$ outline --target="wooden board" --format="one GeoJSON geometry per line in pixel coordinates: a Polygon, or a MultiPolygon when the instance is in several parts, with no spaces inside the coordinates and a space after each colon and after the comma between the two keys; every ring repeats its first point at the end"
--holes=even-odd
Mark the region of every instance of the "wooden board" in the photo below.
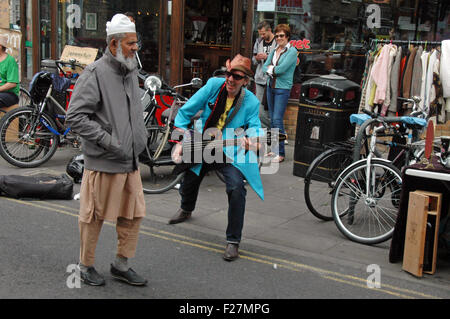
{"type": "MultiPolygon", "coordinates": [[[[66,45],[61,55],[60,60],[68,62],[72,58],[76,60],[76,63],[86,66],[94,62],[98,52],[98,49],[86,47],[81,47],[66,45]]],[[[64,71],[69,71],[73,73],[74,71],[68,66],[64,67],[64,71]]],[[[82,69],[77,66],[75,73],[82,74],[82,69]]]]}
{"type": "Polygon", "coordinates": [[[439,228],[440,216],[442,201],[442,194],[433,192],[423,191],[418,191],[423,195],[428,196],[429,200],[428,209],[427,215],[428,215],[427,221],[430,222],[435,221],[433,226],[434,232],[430,234],[433,240],[432,247],[432,268],[428,271],[424,269],[423,273],[434,274],[436,269],[436,264],[438,244],[439,228]],[[432,214],[435,218],[430,218],[432,214]]]}
{"type": "MultiPolygon", "coordinates": [[[[18,137],[19,119],[17,118],[9,125],[8,130],[6,133],[5,140],[7,142],[16,142],[18,141],[18,137]]],[[[0,112],[0,117],[4,116],[7,112],[11,111],[19,107],[19,106],[20,105],[16,104],[2,109],[6,113],[0,112]]]]}
{"type": "Polygon", "coordinates": [[[408,208],[408,213],[405,240],[404,256],[402,269],[416,276],[421,277],[423,273],[434,274],[436,269],[436,265],[440,214],[442,198],[442,194],[431,192],[418,190],[410,193],[408,208]]]}
{"type": "Polygon", "coordinates": [[[84,65],[87,65],[95,61],[95,59],[97,55],[98,49],[86,47],[81,47],[66,45],[61,55],[60,60],[67,61],[71,58],[72,58],[76,59],[77,63],[84,65]]]}
{"type": "Polygon", "coordinates": [[[415,192],[411,192],[409,198],[407,222],[405,240],[403,263],[402,269],[416,276],[421,277],[423,273],[423,262],[426,228],[426,222],[427,214],[425,213],[428,207],[428,196],[415,192]]]}

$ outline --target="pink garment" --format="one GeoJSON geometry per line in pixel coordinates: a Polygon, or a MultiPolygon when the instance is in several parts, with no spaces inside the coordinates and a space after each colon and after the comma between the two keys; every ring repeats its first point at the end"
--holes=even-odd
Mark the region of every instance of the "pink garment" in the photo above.
{"type": "Polygon", "coordinates": [[[383,104],[386,97],[387,85],[389,83],[388,78],[388,66],[390,58],[391,45],[389,44],[383,47],[381,51],[377,61],[376,61],[372,71],[372,77],[377,87],[376,90],[374,102],[376,104],[383,104]]]}

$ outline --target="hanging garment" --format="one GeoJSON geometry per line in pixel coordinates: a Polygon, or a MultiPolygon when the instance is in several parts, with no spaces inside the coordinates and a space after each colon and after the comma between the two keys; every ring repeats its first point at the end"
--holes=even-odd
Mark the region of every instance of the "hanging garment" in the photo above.
{"type": "Polygon", "coordinates": [[[401,61],[400,71],[399,82],[399,96],[403,96],[403,81],[407,65],[410,53],[409,48],[404,50],[403,51],[403,57],[401,61]]]}
{"type": "Polygon", "coordinates": [[[373,80],[376,85],[374,100],[374,104],[383,104],[386,97],[387,80],[388,72],[388,65],[390,57],[390,53],[391,45],[385,45],[382,49],[379,56],[377,61],[375,63],[373,68],[372,73],[373,80]]]}
{"type": "Polygon", "coordinates": [[[421,46],[419,47],[418,47],[416,55],[414,61],[412,74],[411,89],[410,95],[411,97],[416,96],[420,96],[421,87],[422,71],[422,63],[421,58],[423,51],[423,47],[421,46]]]}
{"type": "Polygon", "coordinates": [[[441,51],[441,56],[440,73],[440,77],[442,82],[443,92],[443,97],[446,98],[450,98],[450,40],[444,40],[443,42],[442,40],[441,51]]]}
{"type": "Polygon", "coordinates": [[[391,77],[393,62],[395,59],[397,51],[397,47],[394,45],[390,45],[389,52],[389,59],[387,67],[388,67],[387,75],[386,92],[386,97],[383,104],[381,111],[381,113],[384,117],[386,115],[388,108],[391,102],[391,77]]]}
{"type": "Polygon", "coordinates": [[[410,96],[411,89],[412,75],[415,58],[417,52],[417,48],[415,47],[411,49],[411,51],[406,67],[404,75],[403,80],[402,94],[404,98],[409,98],[410,96]]]}
{"type": "Polygon", "coordinates": [[[425,104],[425,88],[427,71],[428,65],[428,61],[430,53],[431,52],[425,51],[427,52],[423,52],[421,57],[422,67],[421,87],[420,96],[420,100],[419,106],[422,110],[425,104]]]}
{"type": "Polygon", "coordinates": [[[381,51],[379,50],[373,53],[373,62],[370,68],[369,73],[369,78],[367,84],[365,96],[365,104],[364,109],[372,111],[373,106],[373,102],[375,94],[376,86],[373,79],[373,69],[378,59],[379,55],[381,51]]]}
{"type": "Polygon", "coordinates": [[[430,96],[433,80],[433,74],[435,66],[435,64],[437,60],[438,51],[434,48],[429,58],[425,86],[425,94],[424,109],[428,109],[430,104],[430,96]]]}
{"type": "Polygon", "coordinates": [[[399,85],[399,80],[398,82],[400,71],[400,64],[402,57],[402,47],[398,45],[397,51],[392,67],[391,74],[391,78],[390,82],[391,86],[391,101],[388,110],[395,113],[398,111],[397,102],[397,98],[399,95],[398,89],[399,85]]]}

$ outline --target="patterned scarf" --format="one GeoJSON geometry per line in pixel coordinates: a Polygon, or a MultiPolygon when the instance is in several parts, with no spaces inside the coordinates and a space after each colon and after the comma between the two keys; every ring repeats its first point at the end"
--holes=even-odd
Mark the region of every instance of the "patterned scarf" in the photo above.
{"type": "MultiPolygon", "coordinates": [[[[226,89],[225,82],[220,89],[220,91],[214,105],[208,105],[212,110],[212,112],[208,118],[204,127],[204,131],[209,128],[216,126],[220,118],[225,111],[226,102],[228,93],[226,89]]],[[[235,107],[238,102],[242,104],[242,99],[238,99],[241,95],[243,88],[241,89],[234,99],[232,107],[229,109],[231,110],[235,107]]]]}

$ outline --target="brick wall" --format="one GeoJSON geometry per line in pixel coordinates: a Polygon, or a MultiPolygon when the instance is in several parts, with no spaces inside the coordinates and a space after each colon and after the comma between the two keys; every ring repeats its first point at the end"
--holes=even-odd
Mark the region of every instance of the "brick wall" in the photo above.
{"type": "Polygon", "coordinates": [[[296,130],[297,126],[298,108],[298,100],[294,100],[290,99],[288,102],[287,108],[284,117],[284,122],[285,130],[288,135],[288,140],[295,140],[296,130]]]}

